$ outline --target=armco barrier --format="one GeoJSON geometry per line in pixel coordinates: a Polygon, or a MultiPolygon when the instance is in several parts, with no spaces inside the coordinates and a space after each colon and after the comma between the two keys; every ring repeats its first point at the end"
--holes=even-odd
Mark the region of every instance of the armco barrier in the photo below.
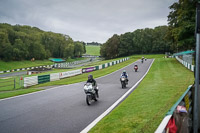
{"type": "Polygon", "coordinates": [[[156,133],[164,133],[166,132],[165,129],[169,121],[172,116],[174,111],[178,105],[185,106],[189,114],[191,114],[192,110],[192,96],[191,98],[192,94],[192,85],[190,85],[186,91],[184,93],[179,99],[172,107],[167,113],[165,117],[164,118],[155,132],[156,133]]]}
{"type": "Polygon", "coordinates": [[[103,69],[116,64],[123,62],[129,59],[130,58],[125,58],[123,59],[122,59],[115,61],[107,63],[97,66],[92,67],[84,68],[82,70],[83,73],[88,72],[89,72],[97,70],[103,69]]]}
{"type": "Polygon", "coordinates": [[[183,59],[178,58],[178,56],[174,57],[182,64],[187,68],[192,71],[194,71],[194,65],[190,64],[185,61],[181,60],[183,59]]]}
{"type": "Polygon", "coordinates": [[[15,69],[4,71],[0,71],[0,73],[5,73],[18,71],[23,70],[27,70],[36,68],[49,67],[53,67],[53,65],[47,65],[45,66],[30,67],[26,68],[15,69]]]}

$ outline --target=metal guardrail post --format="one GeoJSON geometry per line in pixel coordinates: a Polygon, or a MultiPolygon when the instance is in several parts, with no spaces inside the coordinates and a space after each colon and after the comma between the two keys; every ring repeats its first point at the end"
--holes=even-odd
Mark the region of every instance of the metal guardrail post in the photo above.
{"type": "Polygon", "coordinates": [[[197,5],[196,14],[196,57],[195,72],[195,84],[194,99],[194,103],[193,118],[193,131],[194,133],[198,133],[198,126],[199,128],[198,121],[198,100],[199,84],[199,64],[200,48],[199,50],[200,46],[199,47],[200,39],[200,19],[199,21],[200,17],[200,4],[198,1],[197,5]]]}
{"type": "Polygon", "coordinates": [[[16,81],[14,77],[14,90],[16,87],[16,81]]]}

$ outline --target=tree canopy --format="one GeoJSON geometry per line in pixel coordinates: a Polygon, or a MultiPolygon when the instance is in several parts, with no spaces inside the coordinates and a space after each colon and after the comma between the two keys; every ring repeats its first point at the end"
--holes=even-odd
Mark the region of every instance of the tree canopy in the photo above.
{"type": "Polygon", "coordinates": [[[168,30],[168,27],[166,26],[160,26],[153,29],[148,28],[135,30],[134,32],[128,32],[124,34],[120,35],[113,35],[110,39],[109,37],[108,41],[101,46],[101,51],[100,49],[101,56],[107,59],[109,59],[123,56],[127,56],[135,54],[148,54],[152,53],[157,54],[167,52],[171,51],[170,50],[170,46],[169,42],[165,39],[165,36],[168,30]]]}
{"type": "Polygon", "coordinates": [[[176,52],[190,49],[194,49],[195,45],[195,21],[196,7],[196,3],[195,1],[183,0],[179,0],[179,1],[174,3],[169,7],[171,11],[170,12],[168,16],[168,21],[169,29],[167,34],[167,38],[172,42],[171,44],[171,48],[176,52]]]}
{"type": "Polygon", "coordinates": [[[60,33],[46,32],[41,30],[35,27],[25,26],[15,25],[13,26],[9,24],[3,23],[4,24],[0,24],[0,59],[7,61],[12,60],[28,60],[32,58],[39,59],[46,59],[50,57],[61,58],[73,58],[77,56],[81,56],[85,51],[85,43],[83,42],[74,42],[68,35],[58,34],[60,33]]]}

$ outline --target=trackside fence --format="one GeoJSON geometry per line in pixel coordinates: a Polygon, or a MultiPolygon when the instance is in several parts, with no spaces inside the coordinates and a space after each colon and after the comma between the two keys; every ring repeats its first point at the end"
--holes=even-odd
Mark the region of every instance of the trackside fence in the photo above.
{"type": "Polygon", "coordinates": [[[9,77],[7,78],[1,78],[0,81],[0,92],[4,91],[8,91],[21,88],[22,86],[23,88],[23,78],[19,77],[15,77],[13,78],[9,77]]]}
{"type": "Polygon", "coordinates": [[[116,64],[129,60],[128,56],[127,58],[125,58],[111,62],[103,64],[96,66],[86,68],[70,71],[58,73],[54,73],[45,75],[38,76],[26,77],[24,79],[24,87],[27,87],[42,83],[54,81],[69,77],[82,74],[83,73],[85,73],[98,70],[103,69],[116,64]]]}
{"type": "MultiPolygon", "coordinates": [[[[173,115],[173,114],[175,110],[178,105],[186,107],[186,109],[189,115],[188,115],[191,119],[192,115],[191,116],[192,112],[192,88],[193,88],[191,84],[184,93],[172,107],[167,113],[165,117],[164,118],[155,132],[156,133],[166,133],[167,130],[166,127],[169,121],[173,115]]],[[[181,127],[176,127],[179,128],[181,127]]]]}
{"type": "Polygon", "coordinates": [[[189,62],[184,61],[177,56],[175,58],[182,64],[187,68],[192,71],[194,71],[194,65],[187,63],[189,62]]]}

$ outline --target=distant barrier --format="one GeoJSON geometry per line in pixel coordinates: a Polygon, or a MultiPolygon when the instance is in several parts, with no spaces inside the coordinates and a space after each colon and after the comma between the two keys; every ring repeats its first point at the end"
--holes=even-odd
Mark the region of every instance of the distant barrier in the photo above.
{"type": "Polygon", "coordinates": [[[193,113],[192,112],[192,85],[190,85],[186,91],[184,93],[179,99],[172,107],[167,113],[165,117],[164,118],[155,132],[156,133],[165,133],[166,131],[166,127],[169,121],[172,116],[174,111],[178,105],[185,106],[189,114],[193,113]]]}
{"type": "Polygon", "coordinates": [[[123,59],[122,59],[115,61],[103,64],[96,66],[86,68],[70,71],[58,73],[54,73],[46,75],[37,76],[27,77],[24,78],[24,87],[28,87],[34,85],[43,83],[53,81],[59,80],[63,78],[72,77],[70,76],[80,75],[80,74],[94,71],[106,68],[113,65],[123,62],[127,60],[129,60],[129,58],[125,58],[123,59]]]}
{"type": "Polygon", "coordinates": [[[56,68],[65,68],[72,67],[72,66],[80,64],[85,63],[90,61],[90,59],[86,59],[86,60],[75,61],[73,62],[59,63],[55,63],[54,66],[56,68]]]}
{"type": "Polygon", "coordinates": [[[8,70],[4,71],[0,71],[0,73],[6,73],[20,71],[26,70],[30,70],[36,68],[37,68],[51,67],[52,69],[52,67],[59,68],[65,68],[75,65],[82,63],[89,62],[90,60],[91,59],[87,59],[85,60],[76,61],[72,62],[60,63],[56,63],[53,65],[46,65],[33,67],[23,68],[8,70]]]}
{"type": "Polygon", "coordinates": [[[28,70],[32,69],[37,68],[49,67],[53,67],[53,65],[46,65],[42,66],[32,67],[25,68],[15,69],[4,71],[0,71],[0,73],[4,73],[13,72],[19,71],[28,70]]]}

